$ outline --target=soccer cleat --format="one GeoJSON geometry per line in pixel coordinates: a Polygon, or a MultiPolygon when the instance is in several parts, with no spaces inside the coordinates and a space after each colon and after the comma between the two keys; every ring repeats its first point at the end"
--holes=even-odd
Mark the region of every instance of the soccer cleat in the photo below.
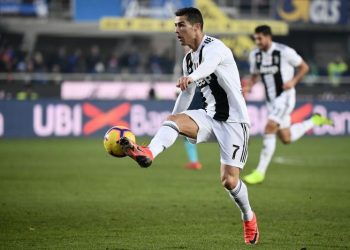
{"type": "Polygon", "coordinates": [[[121,137],[118,142],[120,145],[125,154],[135,160],[141,167],[146,168],[150,166],[152,164],[153,158],[152,152],[150,151],[148,147],[139,146],[134,142],[128,138],[126,137],[121,137]]]}
{"type": "Polygon", "coordinates": [[[259,238],[259,234],[256,217],[255,213],[253,213],[253,217],[252,220],[243,222],[244,232],[244,239],[246,244],[249,245],[253,245],[258,243],[259,238]]]}
{"type": "Polygon", "coordinates": [[[201,163],[197,161],[198,162],[188,162],[185,166],[186,169],[195,170],[200,170],[202,168],[202,164],[201,163]]]}
{"type": "Polygon", "coordinates": [[[246,183],[251,184],[258,184],[263,182],[265,178],[265,175],[257,170],[254,170],[251,174],[244,176],[243,179],[246,183]]]}
{"type": "Polygon", "coordinates": [[[319,126],[328,125],[333,126],[334,124],[332,120],[326,117],[319,114],[320,113],[314,113],[316,114],[312,115],[311,120],[314,125],[319,126]]]}

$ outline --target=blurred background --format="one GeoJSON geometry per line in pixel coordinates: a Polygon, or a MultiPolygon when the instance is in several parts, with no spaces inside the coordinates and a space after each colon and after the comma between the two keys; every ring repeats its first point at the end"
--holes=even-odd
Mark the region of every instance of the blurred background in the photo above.
{"type": "MultiPolygon", "coordinates": [[[[297,107],[303,109],[295,119],[301,119],[315,111],[334,117],[336,124],[335,128],[321,129],[314,134],[325,134],[340,135],[349,134],[350,68],[350,6],[347,0],[286,0],[280,1],[262,0],[105,0],[0,0],[0,137],[35,136],[68,136],[101,135],[110,125],[125,122],[139,135],[152,135],[171,109],[176,96],[175,80],[181,75],[183,51],[175,39],[173,24],[173,14],[176,9],[188,6],[197,6],[203,11],[205,22],[205,32],[221,39],[232,49],[244,84],[249,71],[248,56],[250,50],[254,48],[252,34],[255,27],[261,24],[271,24],[275,41],[284,43],[294,48],[310,64],[310,72],[297,87],[297,107]],[[124,115],[113,116],[105,123],[97,119],[89,130],[86,125],[97,117],[112,111],[123,103],[124,115]]],[[[252,135],[260,134],[263,128],[259,120],[266,118],[264,103],[264,93],[262,84],[257,84],[247,99],[252,121],[252,135]]]]}

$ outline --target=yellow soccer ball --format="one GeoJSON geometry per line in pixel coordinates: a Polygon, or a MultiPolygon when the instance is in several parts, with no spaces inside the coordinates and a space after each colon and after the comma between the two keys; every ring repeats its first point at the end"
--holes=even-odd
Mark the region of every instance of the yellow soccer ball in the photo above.
{"type": "Polygon", "coordinates": [[[121,137],[126,137],[133,141],[133,142],[137,142],[135,136],[131,131],[129,128],[122,126],[114,126],[107,131],[104,137],[104,146],[107,152],[111,155],[117,157],[124,157],[126,156],[118,142],[121,137]]]}

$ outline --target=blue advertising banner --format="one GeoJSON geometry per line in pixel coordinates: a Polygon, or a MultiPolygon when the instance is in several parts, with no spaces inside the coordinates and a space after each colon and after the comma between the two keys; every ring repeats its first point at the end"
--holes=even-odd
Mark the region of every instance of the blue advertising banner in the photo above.
{"type": "Polygon", "coordinates": [[[48,12],[47,0],[0,0],[0,15],[10,15],[31,16],[43,16],[41,17],[47,16],[48,12]]]}
{"type": "Polygon", "coordinates": [[[348,21],[348,0],[283,0],[281,1],[275,1],[274,15],[276,19],[285,21],[290,22],[299,22],[315,24],[346,24],[348,21]]]}
{"type": "Polygon", "coordinates": [[[73,8],[74,16],[75,21],[97,21],[106,16],[111,17],[127,17],[129,18],[140,17],[159,18],[164,19],[173,17],[173,14],[176,9],[186,7],[193,6],[194,2],[193,0],[155,0],[141,1],[143,2],[132,0],[102,0],[104,1],[96,0],[74,0],[73,8]]]}
{"type": "MultiPolygon", "coordinates": [[[[0,101],[0,137],[77,137],[98,136],[102,137],[109,128],[115,125],[129,126],[136,136],[153,136],[166,118],[170,114],[174,104],[174,101],[59,101],[0,101]]],[[[317,102],[315,103],[297,103],[296,107],[292,115],[292,122],[297,123],[309,117],[316,112],[328,116],[334,120],[334,127],[326,126],[313,128],[309,133],[317,136],[326,135],[350,135],[350,105],[346,102],[317,102]]],[[[251,122],[250,132],[252,136],[262,134],[267,120],[267,111],[263,102],[256,102],[252,103],[248,103],[248,110],[251,122]]]]}

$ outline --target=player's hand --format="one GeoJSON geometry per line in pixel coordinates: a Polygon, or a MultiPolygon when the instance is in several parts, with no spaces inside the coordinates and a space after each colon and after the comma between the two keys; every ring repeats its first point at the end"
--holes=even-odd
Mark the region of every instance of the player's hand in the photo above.
{"type": "Polygon", "coordinates": [[[248,84],[246,84],[242,86],[242,91],[243,95],[246,95],[250,93],[252,88],[252,86],[248,84]]]}
{"type": "Polygon", "coordinates": [[[293,79],[289,81],[288,81],[283,84],[283,89],[286,90],[290,89],[294,87],[295,87],[296,83],[293,79]]]}
{"type": "Polygon", "coordinates": [[[182,91],[187,89],[189,84],[194,81],[193,80],[191,77],[180,77],[177,82],[177,83],[176,87],[180,88],[182,91]]]}

